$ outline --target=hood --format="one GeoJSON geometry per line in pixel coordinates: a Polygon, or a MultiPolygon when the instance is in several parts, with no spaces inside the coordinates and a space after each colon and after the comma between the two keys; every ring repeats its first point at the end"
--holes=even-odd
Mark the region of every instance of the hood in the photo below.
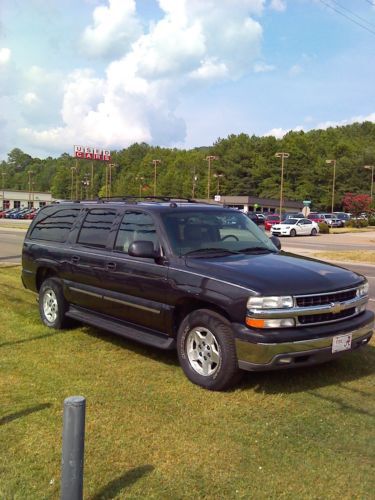
{"type": "Polygon", "coordinates": [[[276,254],[236,255],[217,258],[187,258],[186,263],[189,270],[248,288],[262,295],[290,295],[311,294],[328,292],[353,287],[363,282],[363,277],[349,270],[322,261],[284,252],[276,254]]]}

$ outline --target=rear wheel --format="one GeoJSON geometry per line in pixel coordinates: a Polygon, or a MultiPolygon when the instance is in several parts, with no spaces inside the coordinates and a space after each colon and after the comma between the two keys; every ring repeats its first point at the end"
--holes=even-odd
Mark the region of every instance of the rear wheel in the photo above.
{"type": "Polygon", "coordinates": [[[202,309],[190,313],[181,323],[178,333],[178,355],[181,366],[185,374],[191,382],[210,390],[226,390],[239,380],[241,372],[239,368],[233,334],[230,324],[224,317],[212,311],[202,309]]]}
{"type": "Polygon", "coordinates": [[[39,293],[39,310],[42,321],[46,326],[57,329],[62,329],[67,323],[67,319],[65,315],[67,308],[67,303],[64,297],[61,283],[59,279],[54,277],[46,279],[42,284],[39,293]]]}
{"type": "Polygon", "coordinates": [[[311,236],[316,236],[317,235],[317,231],[316,228],[313,228],[311,231],[311,236]]]}
{"type": "Polygon", "coordinates": [[[290,234],[291,237],[295,237],[296,235],[296,230],[295,229],[291,229],[290,234]]]}

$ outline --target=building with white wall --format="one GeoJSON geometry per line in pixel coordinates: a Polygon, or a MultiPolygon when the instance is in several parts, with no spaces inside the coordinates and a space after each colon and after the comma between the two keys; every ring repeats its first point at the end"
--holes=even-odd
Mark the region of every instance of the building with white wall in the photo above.
{"type": "Polygon", "coordinates": [[[31,207],[38,208],[47,204],[52,203],[53,199],[51,193],[42,192],[36,191],[31,192],[27,191],[5,189],[0,191],[0,208],[4,209],[13,208],[26,208],[31,207]]]}

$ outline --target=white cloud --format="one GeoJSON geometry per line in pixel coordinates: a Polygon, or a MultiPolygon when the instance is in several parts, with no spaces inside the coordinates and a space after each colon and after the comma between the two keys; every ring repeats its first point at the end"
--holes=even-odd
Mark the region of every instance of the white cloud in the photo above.
{"type": "Polygon", "coordinates": [[[273,65],[271,65],[264,63],[266,62],[259,62],[254,64],[254,72],[257,73],[270,72],[275,70],[277,68],[273,65]]]}
{"type": "Polygon", "coordinates": [[[315,128],[320,129],[326,129],[330,127],[333,127],[349,125],[357,122],[360,123],[367,121],[369,121],[375,123],[375,112],[374,112],[367,115],[360,115],[346,119],[338,121],[328,121],[317,124],[315,128]]]}
{"type": "Polygon", "coordinates": [[[0,48],[0,65],[5,64],[6,64],[9,62],[11,55],[11,50],[8,48],[0,48]]]}
{"type": "Polygon", "coordinates": [[[301,65],[297,64],[295,64],[290,68],[288,72],[289,76],[294,77],[298,76],[299,75],[303,72],[303,69],[301,65]]]}
{"type": "MultiPolygon", "coordinates": [[[[186,129],[184,121],[176,116],[176,109],[182,93],[189,87],[235,79],[253,71],[254,60],[259,57],[262,34],[261,25],[250,15],[261,15],[265,0],[223,0],[219,3],[213,0],[159,0],[159,5],[164,14],[160,20],[150,25],[147,33],[140,33],[133,0],[109,0],[108,7],[97,7],[94,11],[94,24],[85,29],[83,40],[86,48],[92,55],[112,57],[103,77],[96,76],[94,72],[86,69],[78,69],[67,76],[63,92],[61,115],[63,125],[38,130],[22,126],[21,134],[31,144],[51,150],[70,150],[73,143],[93,144],[105,147],[124,147],[133,142],[142,141],[164,145],[181,143],[185,139],[186,129]],[[116,42],[121,50],[116,52],[116,42]]],[[[34,69],[34,77],[38,78],[38,71],[34,69]]]]}
{"type": "Polygon", "coordinates": [[[271,0],[270,7],[272,9],[281,12],[286,10],[286,1],[284,0],[271,0]]]}
{"type": "Polygon", "coordinates": [[[39,102],[40,101],[37,95],[33,92],[27,92],[23,97],[23,102],[28,105],[32,105],[39,102]]]}
{"type": "MultiPolygon", "coordinates": [[[[337,121],[328,121],[322,122],[308,128],[298,125],[292,129],[274,128],[262,135],[267,136],[273,136],[278,139],[282,139],[288,132],[292,131],[296,132],[301,131],[306,131],[314,129],[314,130],[318,129],[325,130],[331,127],[336,127],[349,125],[355,123],[362,123],[368,121],[375,123],[375,112],[368,115],[361,115],[355,116],[350,118],[337,121]]],[[[311,117],[306,117],[304,122],[311,122],[311,117]]]]}
{"type": "Polygon", "coordinates": [[[131,42],[135,40],[141,33],[141,26],[139,21],[136,16],[136,7],[135,0],[109,0],[109,6],[99,6],[94,9],[93,16],[93,25],[87,27],[84,32],[82,38],[82,46],[84,50],[88,55],[98,57],[104,57],[124,54],[126,50],[130,47],[131,42]]]}

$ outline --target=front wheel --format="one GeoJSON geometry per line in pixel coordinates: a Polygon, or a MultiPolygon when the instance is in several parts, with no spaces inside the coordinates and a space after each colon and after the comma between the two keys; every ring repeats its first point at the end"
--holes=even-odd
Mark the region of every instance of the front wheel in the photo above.
{"type": "Polygon", "coordinates": [[[228,389],[238,381],[241,373],[238,364],[234,339],[230,323],[222,316],[212,311],[202,309],[190,313],[182,322],[179,328],[177,339],[178,343],[178,355],[181,367],[190,381],[206,389],[219,391],[228,389]]]}
{"type": "Polygon", "coordinates": [[[291,229],[290,234],[291,237],[295,237],[296,235],[296,230],[295,229],[291,229]]]}
{"type": "Polygon", "coordinates": [[[56,329],[62,329],[67,323],[67,319],[65,315],[67,308],[67,304],[64,297],[61,283],[58,278],[47,278],[42,284],[39,293],[39,310],[42,321],[48,327],[56,329]]]}

